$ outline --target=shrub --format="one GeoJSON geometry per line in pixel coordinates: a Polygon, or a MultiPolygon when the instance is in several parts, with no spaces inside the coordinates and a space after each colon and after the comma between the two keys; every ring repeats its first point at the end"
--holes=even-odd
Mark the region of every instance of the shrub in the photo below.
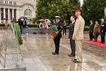
{"type": "Polygon", "coordinates": [[[33,28],[39,28],[39,25],[37,24],[27,24],[28,27],[33,28]]]}
{"type": "Polygon", "coordinates": [[[3,26],[4,28],[5,24],[0,24],[0,26],[3,26]]]}

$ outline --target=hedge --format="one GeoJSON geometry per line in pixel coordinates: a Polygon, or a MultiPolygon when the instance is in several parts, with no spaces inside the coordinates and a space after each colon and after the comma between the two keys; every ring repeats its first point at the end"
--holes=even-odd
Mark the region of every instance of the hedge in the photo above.
{"type": "Polygon", "coordinates": [[[15,30],[15,34],[20,45],[24,43],[23,42],[21,35],[20,28],[18,24],[16,23],[12,23],[15,30]]]}
{"type": "Polygon", "coordinates": [[[5,24],[0,24],[0,26],[3,26],[4,28],[5,24]]]}
{"type": "Polygon", "coordinates": [[[27,24],[28,27],[33,28],[39,28],[39,24],[27,24]]]}

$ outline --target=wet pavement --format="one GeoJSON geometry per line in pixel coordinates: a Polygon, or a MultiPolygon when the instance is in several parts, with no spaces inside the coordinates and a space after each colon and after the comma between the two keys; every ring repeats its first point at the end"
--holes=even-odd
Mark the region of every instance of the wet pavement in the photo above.
{"type": "MultiPolygon", "coordinates": [[[[79,64],[73,63],[73,61],[74,57],[68,57],[68,54],[72,53],[71,52],[69,41],[66,36],[61,39],[60,52],[60,54],[58,55],[52,55],[52,53],[54,50],[54,46],[53,39],[48,35],[47,34],[43,35],[38,34],[36,35],[31,35],[25,34],[23,35],[24,39],[24,45],[21,46],[21,52],[25,66],[27,67],[27,71],[106,71],[106,48],[90,44],[86,43],[83,43],[83,62],[81,63],[77,63],[79,64]]],[[[87,33],[85,33],[85,39],[89,39],[87,33]]],[[[100,40],[100,37],[99,38],[100,40]]]]}
{"type": "Polygon", "coordinates": [[[9,30],[1,29],[0,30],[0,71],[25,71],[25,67],[24,69],[23,66],[21,54],[18,42],[15,35],[12,31],[13,30],[7,29],[9,30]]]}

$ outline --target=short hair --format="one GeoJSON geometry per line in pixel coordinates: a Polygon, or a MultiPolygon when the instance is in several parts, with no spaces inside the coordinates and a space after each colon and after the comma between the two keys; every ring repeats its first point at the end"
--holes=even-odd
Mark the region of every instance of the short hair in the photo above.
{"type": "Polygon", "coordinates": [[[76,16],[70,16],[73,17],[75,20],[76,18],[76,16]]]}

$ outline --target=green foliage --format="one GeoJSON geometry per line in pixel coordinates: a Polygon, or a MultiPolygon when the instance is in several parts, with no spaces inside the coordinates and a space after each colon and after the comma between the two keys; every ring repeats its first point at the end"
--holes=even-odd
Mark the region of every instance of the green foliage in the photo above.
{"type": "Polygon", "coordinates": [[[27,24],[28,27],[33,28],[39,28],[39,24],[27,24]]]}
{"type": "Polygon", "coordinates": [[[80,6],[80,2],[79,4],[78,0],[37,0],[37,6],[36,4],[37,9],[36,14],[36,20],[38,21],[40,19],[47,19],[47,18],[51,20],[53,20],[56,15],[60,16],[62,19],[62,21],[65,20],[68,22],[69,22],[69,19],[71,15],[74,15],[74,12],[77,8],[78,10],[80,6]]]}
{"type": "Polygon", "coordinates": [[[3,26],[4,28],[5,24],[0,24],[0,26],[3,26]]]}
{"type": "Polygon", "coordinates": [[[16,32],[15,30],[15,34],[20,45],[23,43],[22,37],[17,36],[20,34],[21,35],[20,29],[18,24],[16,23],[12,23],[14,28],[15,28],[16,32]]]}
{"type": "Polygon", "coordinates": [[[89,27],[85,27],[84,30],[85,31],[89,31],[89,27]]]}
{"type": "MultiPolygon", "coordinates": [[[[84,4],[82,8],[82,14],[86,21],[86,23],[89,23],[89,19],[90,20],[96,21],[96,20],[100,21],[101,18],[104,18],[104,9],[106,6],[106,0],[84,0],[84,4]]],[[[88,25],[90,24],[85,24],[88,25]]]]}
{"type": "Polygon", "coordinates": [[[36,20],[36,18],[32,18],[32,24],[35,24],[36,20]]]}

